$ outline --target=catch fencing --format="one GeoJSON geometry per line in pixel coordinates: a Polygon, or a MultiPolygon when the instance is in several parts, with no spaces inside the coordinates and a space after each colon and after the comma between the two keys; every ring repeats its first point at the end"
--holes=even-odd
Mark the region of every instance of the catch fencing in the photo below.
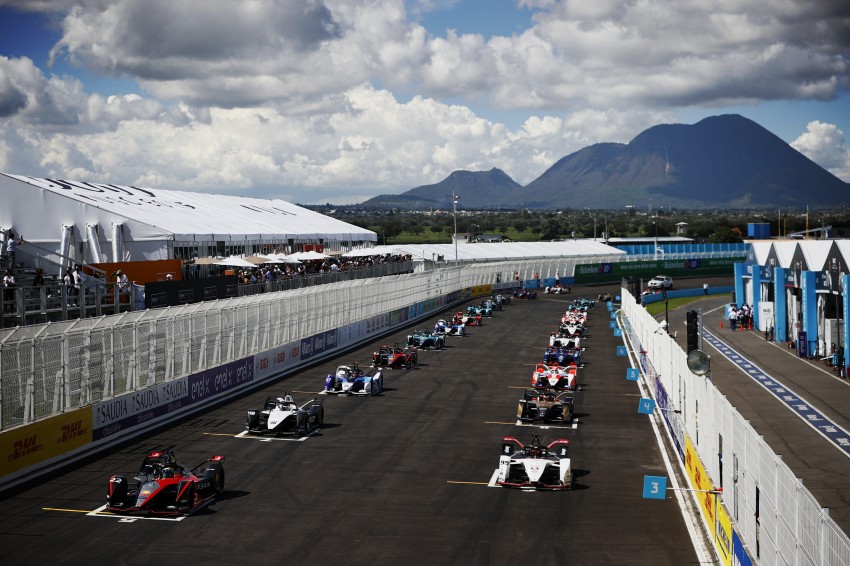
{"type": "Polygon", "coordinates": [[[709,379],[692,374],[687,365],[686,354],[670,336],[660,330],[660,324],[623,288],[622,293],[622,324],[634,350],[679,454],[680,461],[689,471],[703,465],[713,487],[722,487],[721,506],[704,515],[707,527],[715,536],[715,546],[739,559],[737,541],[760,564],[828,566],[850,565],[850,540],[783,461],[712,383],[709,379]],[[686,454],[691,446],[696,454],[686,454]]]}
{"type": "Polygon", "coordinates": [[[475,286],[516,280],[532,280],[537,273],[566,268],[565,262],[523,262],[475,264],[377,278],[348,280],[279,292],[268,292],[221,300],[0,330],[0,430],[8,430],[211,368],[358,321],[475,286]]]}

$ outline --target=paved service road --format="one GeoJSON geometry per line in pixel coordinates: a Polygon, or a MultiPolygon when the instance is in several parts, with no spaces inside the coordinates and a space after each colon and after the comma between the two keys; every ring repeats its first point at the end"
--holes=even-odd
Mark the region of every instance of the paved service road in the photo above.
{"type": "MultiPolygon", "coordinates": [[[[627,358],[615,356],[615,347],[622,344],[609,327],[609,312],[601,305],[592,311],[579,378],[578,427],[557,430],[515,426],[517,403],[568,301],[586,291],[588,297],[616,287],[575,288],[573,296],[540,295],[536,301],[516,301],[464,338],[448,337],[446,351],[420,351],[418,369],[388,371],[383,394],[372,398],[330,397],[325,400],[325,427],[304,442],[237,438],[244,428],[246,409],[259,406],[267,395],[290,391],[298,402],[321,390],[324,375],[341,363],[370,364],[372,351],[381,343],[402,342],[411,328],[298,374],[45,479],[0,501],[0,539],[4,564],[185,564],[194,563],[233,564],[297,562],[315,564],[693,564],[697,559],[675,499],[642,499],[644,475],[667,475],[648,417],[637,414],[639,392],[635,383],[626,381],[627,358]],[[112,473],[134,474],[145,451],[171,446],[185,464],[193,465],[216,453],[226,456],[227,485],[224,495],[213,505],[181,521],[141,519],[131,521],[112,515],[87,515],[104,504],[107,480],[112,473]],[[569,438],[576,488],[569,492],[528,492],[488,486],[497,466],[503,434],[529,441],[536,432],[545,443],[560,437],[569,438]]],[[[414,326],[427,328],[448,312],[414,326]]]]}

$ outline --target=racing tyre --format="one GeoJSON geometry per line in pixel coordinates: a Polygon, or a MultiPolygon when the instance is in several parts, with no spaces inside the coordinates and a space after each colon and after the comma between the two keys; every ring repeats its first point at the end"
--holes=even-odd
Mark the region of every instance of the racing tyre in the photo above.
{"type": "Polygon", "coordinates": [[[225,486],[225,472],[223,468],[220,468],[216,477],[216,494],[220,494],[223,493],[225,486]]]}

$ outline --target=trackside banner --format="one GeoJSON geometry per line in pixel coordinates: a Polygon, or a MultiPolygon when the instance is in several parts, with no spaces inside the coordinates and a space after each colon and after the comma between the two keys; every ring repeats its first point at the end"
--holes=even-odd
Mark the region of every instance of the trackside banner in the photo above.
{"type": "Polygon", "coordinates": [[[159,384],[96,404],[92,408],[92,438],[96,441],[135,427],[159,417],[179,410],[188,405],[204,401],[253,381],[254,367],[253,355],[221,366],[159,384]]]}
{"type": "Polygon", "coordinates": [[[16,429],[3,433],[0,437],[0,477],[17,471],[84,446],[92,441],[91,407],[86,407],[81,409],[53,417],[16,429]]]}

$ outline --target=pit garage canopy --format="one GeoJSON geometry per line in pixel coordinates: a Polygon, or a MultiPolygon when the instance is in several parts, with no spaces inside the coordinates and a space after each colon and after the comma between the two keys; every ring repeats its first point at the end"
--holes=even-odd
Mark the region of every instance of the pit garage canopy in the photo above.
{"type": "Polygon", "coordinates": [[[0,173],[0,193],[5,211],[0,219],[4,226],[16,226],[29,237],[36,237],[36,226],[48,231],[41,239],[56,237],[62,224],[82,226],[95,221],[106,227],[111,223],[123,223],[132,229],[131,239],[135,241],[164,240],[183,241],[321,239],[330,240],[377,241],[376,233],[278,199],[259,199],[235,196],[165,190],[119,185],[47,179],[0,173]]]}

